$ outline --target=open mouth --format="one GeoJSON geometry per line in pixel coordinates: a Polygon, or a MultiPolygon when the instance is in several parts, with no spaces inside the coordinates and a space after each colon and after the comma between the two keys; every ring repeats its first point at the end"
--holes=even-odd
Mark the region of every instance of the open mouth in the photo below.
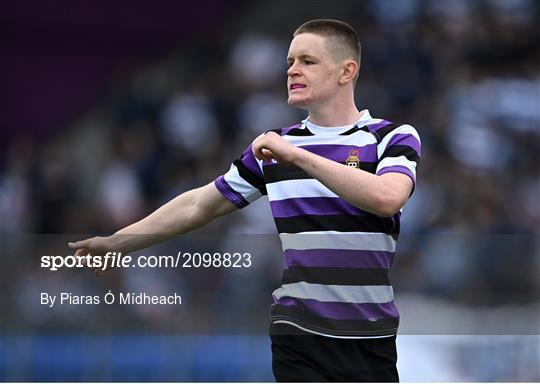
{"type": "Polygon", "coordinates": [[[290,89],[292,90],[304,88],[306,87],[306,85],[295,83],[293,84],[291,84],[290,89]]]}

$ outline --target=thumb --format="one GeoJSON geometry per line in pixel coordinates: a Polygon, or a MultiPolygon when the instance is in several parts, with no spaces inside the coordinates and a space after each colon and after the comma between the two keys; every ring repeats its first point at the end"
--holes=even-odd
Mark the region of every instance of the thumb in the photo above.
{"type": "Polygon", "coordinates": [[[272,152],[270,150],[266,149],[262,149],[261,151],[263,156],[266,161],[269,161],[274,158],[274,156],[272,152]]]}
{"type": "Polygon", "coordinates": [[[75,252],[74,256],[79,257],[84,256],[88,254],[89,254],[89,250],[85,248],[80,248],[75,252]]]}

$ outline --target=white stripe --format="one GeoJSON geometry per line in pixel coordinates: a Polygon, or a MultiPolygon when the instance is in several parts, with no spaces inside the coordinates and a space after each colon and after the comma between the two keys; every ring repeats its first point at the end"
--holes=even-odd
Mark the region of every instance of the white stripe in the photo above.
{"type": "Polygon", "coordinates": [[[323,302],[331,302],[354,303],[358,304],[363,303],[386,303],[390,302],[394,299],[394,295],[392,286],[354,286],[334,285],[316,284],[304,282],[298,282],[290,284],[284,284],[273,292],[273,296],[278,300],[284,297],[290,297],[302,299],[311,299],[323,302]]]}
{"type": "Polygon", "coordinates": [[[301,179],[299,180],[286,180],[273,183],[269,183],[266,185],[269,201],[274,201],[295,198],[324,197],[338,197],[337,195],[317,180],[315,179],[301,179]]]}
{"type": "Polygon", "coordinates": [[[388,144],[393,137],[398,134],[409,134],[413,136],[417,139],[420,144],[421,142],[420,137],[415,129],[410,125],[402,125],[395,129],[385,136],[383,139],[378,145],[377,152],[378,150],[378,158],[381,158],[388,144]]]}
{"type": "Polygon", "coordinates": [[[304,232],[292,234],[288,233],[283,233],[279,234],[282,244],[283,251],[290,249],[298,250],[317,249],[332,249],[359,250],[378,251],[395,252],[396,248],[396,242],[392,236],[382,233],[360,232],[315,231],[310,232],[304,232]]]}
{"type": "Polygon", "coordinates": [[[398,165],[403,166],[407,168],[416,176],[416,162],[410,161],[404,156],[400,156],[398,157],[389,157],[385,158],[379,163],[377,167],[376,172],[377,173],[384,168],[398,165]]]}
{"type": "Polygon", "coordinates": [[[257,159],[259,158],[254,157],[258,165],[261,172],[262,175],[263,173],[263,160],[257,159]]]}
{"type": "Polygon", "coordinates": [[[225,181],[230,185],[232,189],[243,196],[250,203],[262,196],[262,195],[258,189],[254,187],[239,175],[237,167],[233,163],[230,169],[224,176],[225,181]]]}
{"type": "Polygon", "coordinates": [[[395,336],[395,333],[389,335],[379,336],[340,336],[332,335],[314,331],[303,327],[293,322],[282,320],[276,320],[278,321],[273,321],[273,324],[287,324],[295,327],[310,333],[318,335],[332,338],[343,339],[369,339],[384,338],[391,337],[395,336]]]}
{"type": "Polygon", "coordinates": [[[333,136],[329,135],[299,136],[283,136],[288,142],[296,146],[317,145],[346,145],[363,146],[376,143],[376,139],[373,134],[363,131],[358,131],[353,134],[344,136],[338,135],[333,136]]]}

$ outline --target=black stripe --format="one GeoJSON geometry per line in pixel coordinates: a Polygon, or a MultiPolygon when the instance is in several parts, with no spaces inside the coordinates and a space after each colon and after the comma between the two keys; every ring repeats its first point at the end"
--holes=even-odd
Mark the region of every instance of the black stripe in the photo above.
{"type": "Polygon", "coordinates": [[[303,129],[299,128],[293,128],[284,135],[285,136],[313,136],[314,134],[306,128],[303,129]]]}
{"type": "Polygon", "coordinates": [[[302,169],[294,165],[265,164],[263,170],[266,182],[269,183],[288,180],[309,179],[313,178],[302,169]]]}
{"type": "Polygon", "coordinates": [[[380,160],[381,160],[387,157],[394,157],[405,156],[408,160],[413,161],[417,163],[419,162],[420,158],[417,153],[412,147],[405,145],[392,145],[386,149],[383,154],[380,160]]]}
{"type": "Polygon", "coordinates": [[[380,268],[346,268],[324,267],[313,267],[291,266],[283,271],[282,284],[288,284],[302,282],[331,285],[349,285],[353,286],[366,285],[386,286],[391,285],[388,270],[380,268]]]}
{"type": "Polygon", "coordinates": [[[375,174],[377,166],[377,163],[373,162],[360,162],[360,169],[370,173],[375,174]]]}
{"type": "Polygon", "coordinates": [[[400,126],[401,125],[394,124],[390,124],[385,126],[376,131],[371,132],[376,136],[378,143],[379,143],[383,140],[385,136],[391,132],[396,128],[400,126]]]}
{"type": "Polygon", "coordinates": [[[270,132],[274,132],[281,136],[311,136],[315,135],[306,128],[303,129],[299,127],[290,129],[288,127],[286,128],[273,129],[266,132],[264,133],[270,132]],[[288,130],[284,135],[283,134],[283,130],[288,130]]]}
{"type": "Polygon", "coordinates": [[[279,233],[294,233],[314,231],[361,232],[366,232],[385,233],[389,235],[395,235],[397,229],[392,217],[385,218],[369,214],[371,215],[306,215],[283,218],[274,218],[279,233]]]}
{"type": "Polygon", "coordinates": [[[240,176],[247,182],[259,190],[263,195],[267,195],[266,184],[265,186],[264,180],[259,177],[255,175],[245,166],[241,160],[238,159],[232,162],[237,168],[240,176]]]}
{"type": "Polygon", "coordinates": [[[392,236],[397,243],[400,232],[400,222],[401,212],[397,212],[396,214],[392,216],[393,224],[394,222],[393,232],[392,236]]]}
{"type": "Polygon", "coordinates": [[[345,132],[340,134],[341,136],[345,136],[350,135],[354,133],[359,131],[370,132],[367,126],[360,127],[356,126],[354,126],[354,127],[345,132]]]}
{"type": "Polygon", "coordinates": [[[272,321],[283,320],[290,321],[310,330],[327,334],[338,336],[374,336],[391,335],[396,333],[399,323],[399,318],[395,318],[379,319],[375,321],[365,320],[338,320],[321,317],[310,314],[294,306],[285,306],[274,303],[271,307],[271,315],[272,321]]]}
{"type": "MultiPolygon", "coordinates": [[[[296,166],[292,165],[281,165],[277,163],[272,164],[265,164],[263,167],[263,171],[266,183],[270,183],[289,180],[314,179],[309,174],[302,169],[296,166]]],[[[375,174],[377,166],[377,163],[373,162],[360,162],[360,169],[370,173],[375,174]]],[[[340,162],[340,164],[345,164],[345,162],[340,162]]]]}

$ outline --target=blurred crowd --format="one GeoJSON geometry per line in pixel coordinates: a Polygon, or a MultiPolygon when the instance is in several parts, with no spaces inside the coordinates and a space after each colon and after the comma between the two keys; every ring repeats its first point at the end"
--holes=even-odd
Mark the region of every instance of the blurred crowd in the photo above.
{"type": "MultiPolygon", "coordinates": [[[[362,66],[356,94],[358,108],[369,109],[373,116],[416,126],[423,141],[422,158],[418,173],[418,187],[405,208],[402,223],[402,242],[394,275],[396,286],[475,304],[530,302],[539,299],[540,247],[538,236],[540,211],[540,5],[533,0],[455,1],[385,1],[333,3],[330,15],[348,21],[357,31],[362,43],[362,66]]],[[[266,130],[290,125],[306,117],[305,111],[290,109],[286,103],[286,54],[293,29],[308,18],[326,16],[327,5],[314,4],[307,12],[305,2],[287,3],[288,17],[283,16],[284,5],[238,6],[237,18],[228,22],[229,35],[207,37],[186,43],[153,63],[117,75],[100,101],[86,110],[73,123],[39,140],[21,131],[5,146],[0,159],[0,232],[4,237],[19,234],[107,234],[145,216],[178,194],[207,183],[228,170],[230,164],[255,137],[266,130]]],[[[234,233],[246,234],[275,233],[268,205],[259,201],[253,206],[213,223],[205,230],[225,236],[234,233]]],[[[274,262],[280,264],[280,255],[276,253],[274,262]]]]}

